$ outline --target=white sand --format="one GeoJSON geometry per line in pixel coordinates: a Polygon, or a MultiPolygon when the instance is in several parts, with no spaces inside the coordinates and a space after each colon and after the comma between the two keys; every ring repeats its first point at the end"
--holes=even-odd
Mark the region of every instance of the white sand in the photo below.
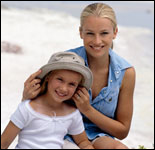
{"type": "MultiPolygon", "coordinates": [[[[80,46],[83,44],[78,32],[79,20],[66,14],[61,14],[43,9],[33,10],[24,10],[10,9],[12,10],[2,9],[1,12],[1,42],[6,41],[18,45],[22,48],[23,54],[15,54],[1,53],[1,95],[1,132],[3,131],[9,120],[10,115],[12,114],[21,100],[24,82],[28,77],[28,76],[34,72],[47,62],[51,54],[55,52],[62,51],[80,46]]],[[[154,138],[154,68],[153,62],[154,58],[153,46],[153,33],[151,30],[144,28],[130,28],[120,26],[119,29],[119,33],[117,38],[115,41],[115,51],[125,58],[135,66],[137,75],[137,79],[134,100],[134,114],[131,129],[128,137],[122,141],[131,148],[138,148],[138,145],[143,145],[149,148],[153,148],[154,138]]],[[[10,148],[14,148],[17,138],[10,147],[10,148]]]]}

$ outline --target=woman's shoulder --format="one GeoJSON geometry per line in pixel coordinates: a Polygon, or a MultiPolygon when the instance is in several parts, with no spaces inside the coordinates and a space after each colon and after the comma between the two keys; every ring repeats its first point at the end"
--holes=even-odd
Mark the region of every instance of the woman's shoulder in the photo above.
{"type": "Polygon", "coordinates": [[[131,67],[126,69],[122,84],[121,88],[122,87],[125,87],[127,90],[127,87],[130,87],[130,89],[134,89],[135,85],[136,76],[136,72],[134,68],[135,67],[131,67]]]}
{"type": "Polygon", "coordinates": [[[119,55],[115,52],[113,51],[115,50],[110,50],[109,53],[111,60],[112,64],[115,66],[119,66],[120,70],[121,69],[131,68],[132,66],[126,59],[119,55]]]}
{"type": "Polygon", "coordinates": [[[125,73],[125,77],[126,77],[128,81],[129,77],[130,79],[134,79],[136,75],[136,72],[134,67],[129,67],[131,68],[127,68],[125,73]]]}
{"type": "Polygon", "coordinates": [[[73,52],[77,53],[85,48],[83,47],[85,46],[82,46],[78,47],[67,50],[65,50],[69,52],[73,52]]]}
{"type": "Polygon", "coordinates": [[[75,47],[77,48],[67,50],[67,52],[73,52],[77,54],[82,57],[85,57],[86,53],[85,48],[84,46],[79,46],[81,47],[75,47]]]}

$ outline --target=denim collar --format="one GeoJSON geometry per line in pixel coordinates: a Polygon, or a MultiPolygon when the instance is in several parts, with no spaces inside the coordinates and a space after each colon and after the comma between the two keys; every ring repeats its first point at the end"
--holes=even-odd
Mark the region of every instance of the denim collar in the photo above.
{"type": "MultiPolygon", "coordinates": [[[[111,70],[114,74],[116,79],[118,79],[121,73],[122,67],[120,65],[117,61],[116,59],[115,61],[115,55],[112,49],[110,49],[109,52],[110,60],[110,64],[111,70]]],[[[82,47],[80,52],[79,53],[82,58],[83,56],[83,58],[85,61],[86,66],[90,67],[89,66],[88,63],[87,55],[85,47],[82,47]]]]}
{"type": "Polygon", "coordinates": [[[110,65],[111,69],[114,74],[116,79],[118,79],[121,73],[122,68],[118,62],[117,61],[114,53],[112,49],[109,50],[110,61],[110,65]]]}

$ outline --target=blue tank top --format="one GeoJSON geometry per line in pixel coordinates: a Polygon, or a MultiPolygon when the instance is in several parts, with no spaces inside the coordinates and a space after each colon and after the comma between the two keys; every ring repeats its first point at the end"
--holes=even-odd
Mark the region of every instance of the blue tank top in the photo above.
{"type": "MultiPolygon", "coordinates": [[[[120,88],[124,74],[126,69],[132,67],[126,60],[119,56],[112,50],[111,49],[109,50],[110,62],[109,69],[108,86],[103,88],[100,92],[98,96],[94,99],[92,99],[92,94],[91,89],[89,90],[90,100],[90,104],[97,110],[103,114],[113,119],[115,119],[115,113],[117,106],[118,99],[120,88]]],[[[92,140],[99,136],[111,136],[106,133],[99,128],[87,118],[83,115],[83,119],[85,128],[85,130],[90,141],[91,140],[92,140]]],[[[78,53],[77,54],[82,57],[85,61],[86,66],[88,66],[87,55],[85,48],[84,46],[73,49],[67,51],[78,53]]]]}

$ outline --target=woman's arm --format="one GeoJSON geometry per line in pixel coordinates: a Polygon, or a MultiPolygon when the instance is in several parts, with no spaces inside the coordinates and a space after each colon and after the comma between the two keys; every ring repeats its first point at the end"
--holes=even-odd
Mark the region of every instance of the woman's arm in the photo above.
{"type": "Polygon", "coordinates": [[[91,143],[88,139],[86,134],[84,130],[81,134],[76,135],[72,135],[73,138],[75,142],[78,146],[79,147],[81,148],[79,149],[94,149],[91,143]]]}
{"type": "Polygon", "coordinates": [[[41,88],[40,89],[40,84],[41,80],[40,79],[36,79],[36,78],[41,72],[41,70],[38,70],[38,71],[34,73],[25,81],[24,86],[23,96],[22,101],[28,99],[32,99],[36,97],[40,92],[41,88]]]}
{"type": "Polygon", "coordinates": [[[119,95],[118,104],[116,112],[116,120],[114,120],[104,115],[98,111],[89,104],[89,99],[88,92],[83,88],[79,91],[78,92],[73,98],[79,110],[88,118],[101,129],[111,135],[117,137],[115,138],[121,139],[125,138],[128,134],[130,127],[132,117],[133,109],[133,96],[135,84],[135,72],[134,68],[130,68],[126,70],[124,78],[122,82],[122,83],[119,95]],[[78,100],[78,95],[80,95],[80,97],[78,100]]]}
{"type": "Polygon", "coordinates": [[[21,130],[10,121],[4,131],[1,136],[1,149],[7,149],[13,141],[17,135],[20,131],[21,130]]]}

